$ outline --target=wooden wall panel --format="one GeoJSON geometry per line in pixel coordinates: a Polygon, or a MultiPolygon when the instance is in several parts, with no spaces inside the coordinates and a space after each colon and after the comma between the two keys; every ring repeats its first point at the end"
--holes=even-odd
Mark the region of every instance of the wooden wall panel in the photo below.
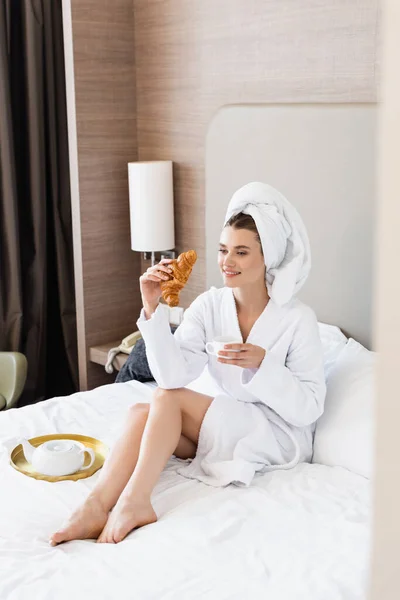
{"type": "Polygon", "coordinates": [[[337,0],[333,2],[326,0],[189,0],[134,0],[138,148],[140,160],[171,159],[175,164],[176,242],[179,251],[193,247],[198,251],[199,260],[191,280],[181,296],[185,306],[205,287],[204,178],[204,149],[208,124],[219,107],[226,104],[282,102],[376,102],[376,57],[378,21],[378,0],[337,0]]]}
{"type": "Polygon", "coordinates": [[[80,385],[83,390],[114,381],[115,377],[106,375],[102,367],[89,362],[87,350],[90,346],[111,340],[120,339],[132,331],[140,308],[138,281],[140,270],[140,256],[130,250],[129,212],[127,162],[137,159],[134,28],[133,0],[71,0],[74,57],[79,196],[73,198],[74,211],[80,215],[80,239],[73,242],[81,247],[81,263],[82,277],[76,278],[79,317],[78,322],[78,346],[80,362],[80,385]]]}

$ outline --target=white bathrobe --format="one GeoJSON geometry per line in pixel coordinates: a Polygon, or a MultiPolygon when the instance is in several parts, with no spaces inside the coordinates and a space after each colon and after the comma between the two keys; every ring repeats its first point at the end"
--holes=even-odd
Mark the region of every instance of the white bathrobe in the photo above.
{"type": "Polygon", "coordinates": [[[255,473],[278,468],[291,468],[300,461],[310,461],[312,453],[312,441],[315,422],[323,412],[325,391],[322,351],[316,316],[312,310],[295,298],[283,306],[279,306],[271,299],[253,327],[246,342],[260,346],[267,351],[259,369],[244,369],[237,366],[218,363],[216,357],[207,354],[204,345],[216,336],[227,335],[243,342],[232,288],[219,288],[212,288],[199,296],[185,312],[184,319],[174,335],[170,331],[167,310],[160,304],[150,319],[146,320],[143,311],[137,323],[145,342],[149,366],[159,387],[170,389],[184,387],[199,376],[208,362],[209,371],[220,391],[215,397],[206,413],[200,431],[196,457],[180,469],[180,474],[216,486],[224,486],[231,483],[249,485],[255,473]]]}

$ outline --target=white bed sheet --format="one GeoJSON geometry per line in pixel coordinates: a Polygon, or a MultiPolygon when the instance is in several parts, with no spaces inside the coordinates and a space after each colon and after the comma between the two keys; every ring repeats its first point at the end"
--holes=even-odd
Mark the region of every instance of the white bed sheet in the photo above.
{"type": "Polygon", "coordinates": [[[214,488],[178,475],[175,471],[182,462],[171,458],[156,487],[153,499],[159,522],[131,533],[120,545],[97,544],[93,541],[75,541],[52,548],[48,544],[48,537],[83,500],[94,485],[98,475],[76,482],[49,483],[26,477],[9,466],[9,450],[20,436],[31,437],[52,432],[81,433],[98,437],[111,447],[118,436],[129,406],[137,401],[151,400],[151,386],[131,382],[111,385],[0,414],[0,600],[122,599],[149,600],[235,599],[302,600],[360,600],[365,598],[366,574],[368,569],[370,484],[367,480],[343,469],[316,465],[300,465],[291,471],[278,471],[257,477],[249,488],[214,488]]]}

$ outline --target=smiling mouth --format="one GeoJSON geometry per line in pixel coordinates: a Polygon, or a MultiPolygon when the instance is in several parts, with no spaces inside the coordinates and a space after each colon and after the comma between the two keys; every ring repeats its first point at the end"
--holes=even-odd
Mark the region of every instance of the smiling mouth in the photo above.
{"type": "Polygon", "coordinates": [[[228,277],[232,277],[240,274],[240,272],[233,271],[223,270],[223,273],[228,277]]]}

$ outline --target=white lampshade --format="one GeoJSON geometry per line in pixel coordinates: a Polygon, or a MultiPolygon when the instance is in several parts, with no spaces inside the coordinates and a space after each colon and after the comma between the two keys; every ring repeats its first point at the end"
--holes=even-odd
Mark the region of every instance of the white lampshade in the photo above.
{"type": "Polygon", "coordinates": [[[172,249],[175,247],[174,226],[173,191],[172,161],[151,161],[147,162],[128,162],[131,239],[131,246],[132,250],[143,252],[152,252],[172,249]]]}

